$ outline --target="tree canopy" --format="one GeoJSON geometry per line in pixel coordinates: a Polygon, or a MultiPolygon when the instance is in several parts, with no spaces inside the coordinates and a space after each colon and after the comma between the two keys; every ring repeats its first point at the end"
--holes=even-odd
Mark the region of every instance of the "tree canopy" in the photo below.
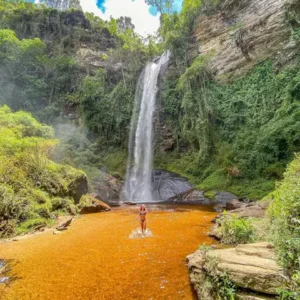
{"type": "Polygon", "coordinates": [[[175,0],[145,0],[145,1],[147,4],[152,6],[156,8],[160,14],[166,13],[170,13],[172,10],[173,5],[174,1],[175,0]]]}

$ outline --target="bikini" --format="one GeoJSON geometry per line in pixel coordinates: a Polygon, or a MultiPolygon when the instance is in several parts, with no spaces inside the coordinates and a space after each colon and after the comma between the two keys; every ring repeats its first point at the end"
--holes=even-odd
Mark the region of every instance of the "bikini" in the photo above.
{"type": "MultiPolygon", "coordinates": [[[[146,215],[146,211],[141,211],[140,214],[140,216],[145,215],[146,215]]],[[[140,220],[143,224],[146,220],[147,219],[141,220],[140,218],[140,220]]]]}

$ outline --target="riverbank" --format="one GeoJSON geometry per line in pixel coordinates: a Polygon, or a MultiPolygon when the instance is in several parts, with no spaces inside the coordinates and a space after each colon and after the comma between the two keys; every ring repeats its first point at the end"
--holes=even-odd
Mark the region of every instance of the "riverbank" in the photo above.
{"type": "Polygon", "coordinates": [[[139,207],[116,208],[104,214],[95,214],[85,215],[77,219],[68,230],[58,235],[49,232],[13,243],[0,244],[1,257],[11,262],[13,274],[17,279],[4,289],[5,299],[13,299],[17,297],[23,299],[118,299],[125,298],[132,299],[136,298],[157,299],[193,299],[193,293],[189,280],[189,275],[185,263],[186,255],[193,252],[202,243],[210,244],[214,241],[207,236],[212,220],[217,214],[207,207],[185,206],[171,206],[149,206],[148,226],[154,236],[145,238],[130,238],[131,233],[139,227],[137,211],[139,207]]]}

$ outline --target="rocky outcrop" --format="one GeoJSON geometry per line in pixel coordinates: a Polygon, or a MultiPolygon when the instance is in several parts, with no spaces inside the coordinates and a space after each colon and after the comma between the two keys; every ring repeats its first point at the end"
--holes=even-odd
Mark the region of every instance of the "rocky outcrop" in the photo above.
{"type": "Polygon", "coordinates": [[[118,203],[120,199],[120,195],[122,188],[123,183],[117,178],[116,177],[109,174],[101,171],[98,176],[95,180],[94,187],[95,185],[95,195],[97,199],[102,201],[110,205],[112,203],[118,203]]]}
{"type": "Polygon", "coordinates": [[[236,207],[240,206],[239,208],[227,211],[225,216],[223,212],[218,215],[213,221],[215,224],[211,229],[209,233],[209,236],[213,237],[219,240],[222,240],[222,232],[221,228],[222,224],[222,220],[225,218],[230,218],[233,214],[237,216],[237,218],[255,218],[260,219],[264,217],[266,213],[267,208],[269,207],[270,203],[269,201],[262,201],[253,203],[249,203],[247,204],[240,201],[233,200],[228,203],[230,208],[232,207],[236,207]]]}
{"type": "Polygon", "coordinates": [[[153,170],[152,175],[152,181],[153,193],[155,200],[169,200],[174,197],[178,195],[183,194],[193,188],[193,185],[185,178],[173,172],[169,172],[164,170],[153,170]]]}
{"type": "Polygon", "coordinates": [[[97,69],[102,68],[112,71],[119,71],[121,70],[123,66],[121,62],[116,62],[112,61],[110,57],[108,55],[109,53],[107,49],[105,51],[101,50],[98,50],[91,48],[83,43],[80,48],[79,47],[76,53],[76,59],[79,64],[84,68],[86,68],[91,71],[97,71],[97,69]]]}
{"type": "MultiPolygon", "coordinates": [[[[282,0],[227,0],[222,2],[213,14],[203,13],[196,21],[189,55],[192,59],[200,54],[211,56],[211,67],[213,74],[215,74],[219,80],[225,80],[229,77],[243,75],[255,64],[260,61],[270,57],[276,57],[279,64],[284,65],[293,59],[297,53],[297,45],[291,39],[291,32],[287,20],[286,5],[288,1],[282,0]]],[[[288,3],[297,3],[297,0],[292,0],[288,3]]]]}
{"type": "Polygon", "coordinates": [[[277,289],[283,286],[286,280],[283,268],[279,266],[275,260],[275,253],[272,245],[265,242],[252,244],[239,245],[235,248],[212,250],[206,252],[198,250],[187,257],[191,281],[198,295],[198,299],[217,299],[217,292],[210,283],[214,280],[226,276],[228,280],[232,282],[237,288],[238,299],[274,299],[277,294],[277,289]]]}
{"type": "Polygon", "coordinates": [[[85,197],[84,201],[82,201],[82,206],[83,206],[80,212],[80,214],[84,214],[95,213],[106,211],[110,211],[111,209],[108,205],[103,202],[99,200],[98,200],[91,195],[89,195],[85,197]]]}
{"type": "Polygon", "coordinates": [[[206,197],[205,192],[202,190],[198,190],[194,188],[193,188],[181,193],[180,193],[170,198],[169,200],[173,202],[185,203],[204,205],[215,205],[215,210],[218,211],[223,211],[225,208],[228,202],[233,201],[238,201],[236,196],[231,193],[227,192],[216,192],[212,199],[206,197]]]}
{"type": "Polygon", "coordinates": [[[88,191],[88,183],[87,178],[85,174],[81,172],[78,172],[78,174],[76,178],[72,180],[68,186],[69,194],[74,200],[75,204],[78,204],[82,196],[86,194],[88,191]]]}
{"type": "Polygon", "coordinates": [[[191,204],[208,205],[211,204],[211,200],[206,197],[205,198],[204,191],[193,189],[175,196],[170,199],[171,201],[176,202],[182,203],[191,204]]]}
{"type": "Polygon", "coordinates": [[[245,207],[248,205],[244,202],[240,201],[237,199],[233,199],[226,203],[226,209],[227,211],[234,210],[245,207]]]}
{"type": "Polygon", "coordinates": [[[262,295],[258,295],[253,293],[249,293],[240,292],[236,293],[235,298],[237,300],[269,300],[276,299],[273,297],[266,296],[262,295]]]}

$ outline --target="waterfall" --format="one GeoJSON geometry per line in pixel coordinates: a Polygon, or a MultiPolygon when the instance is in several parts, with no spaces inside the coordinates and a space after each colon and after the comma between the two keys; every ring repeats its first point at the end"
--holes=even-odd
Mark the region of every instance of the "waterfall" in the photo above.
{"type": "Polygon", "coordinates": [[[169,61],[169,52],[167,51],[155,62],[148,63],[140,76],[137,85],[135,99],[135,105],[132,117],[129,144],[129,154],[127,172],[124,188],[124,195],[126,200],[137,202],[149,202],[153,201],[152,192],[151,180],[153,153],[153,149],[152,145],[153,139],[153,116],[155,109],[156,97],[158,89],[157,83],[161,68],[169,61]]]}

